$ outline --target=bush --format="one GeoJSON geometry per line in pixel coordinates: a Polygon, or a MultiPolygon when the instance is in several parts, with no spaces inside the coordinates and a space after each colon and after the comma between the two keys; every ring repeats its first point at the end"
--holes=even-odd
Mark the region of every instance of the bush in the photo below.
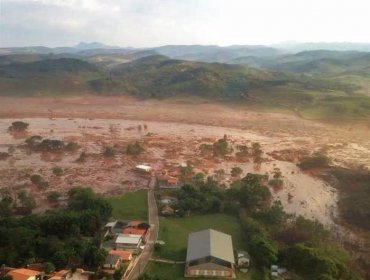
{"type": "Polygon", "coordinates": [[[60,193],[56,191],[51,191],[53,192],[48,193],[47,198],[49,202],[53,202],[53,203],[57,202],[61,195],[60,193]]]}
{"type": "Polygon", "coordinates": [[[9,153],[5,152],[0,152],[0,160],[5,160],[10,156],[9,153]]]}
{"type": "Polygon", "coordinates": [[[29,124],[21,121],[15,121],[17,122],[13,122],[11,126],[7,129],[10,131],[16,131],[21,132],[19,131],[24,131],[28,128],[29,124]]]}
{"type": "Polygon", "coordinates": [[[326,167],[330,163],[330,159],[325,155],[318,153],[314,153],[308,158],[301,161],[298,165],[300,168],[304,170],[314,168],[326,167]]]}
{"type": "Polygon", "coordinates": [[[115,151],[114,148],[110,147],[106,147],[104,150],[103,155],[106,157],[113,157],[115,155],[115,151]]]}
{"type": "Polygon", "coordinates": [[[85,152],[81,152],[79,156],[76,161],[79,162],[85,162],[87,158],[87,153],[85,152]]]}
{"type": "Polygon", "coordinates": [[[33,174],[30,178],[31,182],[36,185],[39,185],[43,180],[43,179],[40,175],[36,174],[34,176],[33,174]]]}
{"type": "Polygon", "coordinates": [[[59,176],[63,175],[63,169],[60,167],[53,167],[52,171],[54,175],[59,176]]]}
{"type": "Polygon", "coordinates": [[[71,151],[72,152],[78,150],[79,147],[77,143],[73,142],[69,142],[66,146],[67,147],[65,147],[67,151],[71,151]]]}
{"type": "Polygon", "coordinates": [[[129,144],[126,149],[126,153],[130,155],[137,155],[143,152],[144,150],[144,149],[140,144],[140,143],[136,141],[134,144],[129,144]]]}

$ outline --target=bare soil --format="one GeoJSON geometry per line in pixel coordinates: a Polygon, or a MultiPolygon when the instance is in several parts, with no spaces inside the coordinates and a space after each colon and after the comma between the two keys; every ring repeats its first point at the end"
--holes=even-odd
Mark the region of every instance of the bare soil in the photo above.
{"type": "Polygon", "coordinates": [[[40,212],[49,206],[46,200],[46,193],[55,189],[64,193],[72,186],[89,185],[99,192],[109,194],[117,194],[134,189],[147,187],[147,179],[132,171],[135,165],[144,162],[152,165],[156,171],[165,170],[176,173],[180,164],[191,161],[197,171],[201,171],[213,176],[216,169],[224,169],[226,174],[221,180],[231,182],[230,169],[239,165],[243,170],[243,175],[249,172],[258,172],[272,177],[275,168],[279,168],[282,172],[284,183],[282,188],[272,190],[275,199],[281,200],[286,211],[316,219],[329,226],[334,226],[337,215],[337,194],[336,190],[318,178],[302,173],[295,164],[304,156],[314,151],[323,151],[330,156],[335,164],[346,165],[360,165],[370,166],[370,129],[363,124],[350,123],[337,125],[304,120],[292,114],[259,112],[241,106],[202,101],[188,102],[181,100],[138,100],[128,96],[114,97],[102,97],[86,95],[79,97],[26,97],[20,98],[0,97],[0,152],[15,148],[10,157],[0,162],[0,186],[30,190],[41,203],[40,212]],[[200,155],[199,145],[203,143],[212,143],[226,134],[233,146],[244,144],[250,147],[253,142],[259,142],[264,152],[264,162],[257,166],[249,158],[241,160],[232,154],[225,159],[204,158],[200,155]],[[80,148],[77,152],[54,153],[33,153],[23,147],[24,140],[31,135],[40,135],[47,138],[78,142],[80,148]],[[8,133],[7,129],[12,121],[21,119],[31,124],[26,134],[16,135],[8,133]],[[145,152],[138,156],[129,156],[124,153],[126,145],[138,140],[144,144],[145,152]],[[30,183],[29,176],[33,174],[40,174],[49,184],[48,190],[40,190],[30,183]],[[117,154],[111,158],[103,157],[102,152],[106,146],[115,147],[117,154]],[[62,167],[65,172],[59,177],[53,174],[51,169],[56,166],[62,167]],[[88,154],[86,161],[81,163],[76,161],[82,151],[88,154]],[[144,123],[149,128],[144,130],[144,123]]]}

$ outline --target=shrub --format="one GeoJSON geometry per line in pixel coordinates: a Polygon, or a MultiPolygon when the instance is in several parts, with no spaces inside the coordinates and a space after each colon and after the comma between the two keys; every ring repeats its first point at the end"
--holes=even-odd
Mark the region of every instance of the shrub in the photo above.
{"type": "Polygon", "coordinates": [[[60,193],[56,191],[51,191],[53,192],[49,192],[47,196],[48,201],[51,202],[55,202],[53,203],[57,202],[61,195],[60,193]]]}
{"type": "Polygon", "coordinates": [[[86,152],[81,152],[79,156],[76,161],[79,162],[85,162],[87,158],[87,156],[88,156],[86,152]]]}
{"type": "Polygon", "coordinates": [[[104,150],[103,155],[106,157],[113,157],[115,155],[115,151],[114,148],[110,147],[106,147],[104,150]]]}
{"type": "Polygon", "coordinates": [[[74,151],[78,150],[79,147],[77,143],[73,142],[69,142],[66,146],[67,147],[65,147],[67,151],[74,151]]]}
{"type": "Polygon", "coordinates": [[[140,143],[136,141],[134,144],[129,144],[126,149],[126,153],[130,155],[137,155],[143,152],[144,150],[144,149],[140,144],[140,143]]]}
{"type": "Polygon", "coordinates": [[[59,176],[63,175],[63,169],[60,167],[53,167],[52,171],[54,175],[59,176]]]}
{"type": "Polygon", "coordinates": [[[43,180],[43,179],[40,175],[36,174],[34,176],[33,174],[30,178],[31,182],[36,185],[40,184],[43,180]]]}
{"type": "Polygon", "coordinates": [[[7,129],[10,131],[24,131],[28,128],[29,124],[21,121],[15,121],[17,122],[13,122],[11,126],[7,129]]]}
{"type": "Polygon", "coordinates": [[[300,168],[304,170],[314,168],[326,167],[330,162],[330,159],[325,155],[318,153],[314,153],[308,158],[301,161],[298,165],[300,168]]]}
{"type": "Polygon", "coordinates": [[[0,160],[5,160],[10,156],[9,153],[5,152],[0,152],[0,160]]]}

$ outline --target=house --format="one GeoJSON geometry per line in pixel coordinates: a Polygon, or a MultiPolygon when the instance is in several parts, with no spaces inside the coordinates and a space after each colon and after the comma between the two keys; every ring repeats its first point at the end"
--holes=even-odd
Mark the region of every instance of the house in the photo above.
{"type": "Polygon", "coordinates": [[[147,231],[147,229],[145,229],[135,228],[127,227],[122,230],[123,235],[124,234],[129,234],[140,235],[144,238],[147,231]]]}
{"type": "Polygon", "coordinates": [[[108,222],[104,227],[104,237],[108,236],[109,235],[113,235],[121,233],[123,227],[127,226],[128,222],[119,220],[115,220],[115,221],[108,222]]]}
{"type": "Polygon", "coordinates": [[[161,215],[166,216],[170,215],[174,215],[175,214],[175,210],[169,205],[164,205],[161,210],[161,215]]]}
{"type": "Polygon", "coordinates": [[[12,276],[12,279],[15,280],[42,280],[43,278],[43,273],[39,271],[32,270],[23,268],[18,268],[20,269],[14,269],[7,273],[7,275],[12,276]]]}
{"type": "Polygon", "coordinates": [[[185,269],[185,277],[195,277],[199,276],[204,277],[218,277],[231,278],[235,277],[234,265],[235,265],[234,255],[231,236],[227,234],[211,229],[190,233],[188,237],[188,244],[185,269]]]}
{"type": "Polygon", "coordinates": [[[108,253],[111,255],[115,255],[120,257],[122,262],[128,262],[132,260],[132,252],[120,250],[112,250],[108,253]]]}
{"type": "Polygon", "coordinates": [[[176,197],[170,196],[161,196],[160,198],[160,202],[163,204],[169,204],[173,205],[178,203],[178,199],[176,197]]]}
{"type": "Polygon", "coordinates": [[[139,228],[139,226],[145,222],[142,221],[135,220],[128,222],[128,223],[126,227],[129,228],[139,228]]]}
{"type": "Polygon", "coordinates": [[[147,173],[151,173],[152,169],[152,167],[148,165],[144,164],[140,164],[140,165],[135,166],[135,170],[139,172],[147,173]]]}
{"type": "Polygon", "coordinates": [[[115,241],[115,245],[116,249],[122,249],[136,252],[141,244],[142,242],[142,235],[130,234],[119,234],[115,241]]]}
{"type": "Polygon", "coordinates": [[[59,271],[54,273],[54,275],[50,278],[47,280],[62,280],[66,279],[68,274],[71,273],[69,270],[61,270],[59,271]]]}
{"type": "Polygon", "coordinates": [[[104,270],[105,269],[109,269],[114,270],[119,268],[121,264],[122,261],[119,255],[109,254],[108,254],[103,265],[104,270]]]}
{"type": "Polygon", "coordinates": [[[248,268],[250,265],[250,254],[249,256],[248,252],[242,250],[238,250],[237,253],[237,266],[240,268],[248,268]]]}
{"type": "Polygon", "coordinates": [[[91,272],[85,271],[83,269],[79,268],[74,272],[70,271],[71,270],[62,270],[57,272],[50,278],[47,280],[87,280],[90,278],[91,272]]]}

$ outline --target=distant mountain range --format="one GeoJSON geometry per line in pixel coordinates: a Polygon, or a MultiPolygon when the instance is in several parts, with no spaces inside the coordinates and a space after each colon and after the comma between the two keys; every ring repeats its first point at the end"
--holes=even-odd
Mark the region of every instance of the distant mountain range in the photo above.
{"type": "MultiPolygon", "coordinates": [[[[217,100],[256,103],[293,109],[303,115],[326,118],[331,117],[370,117],[370,52],[355,50],[309,50],[294,52],[282,47],[258,46],[231,46],[227,47],[192,45],[178,45],[141,49],[108,46],[96,43],[80,43],[73,47],[53,48],[39,47],[5,48],[0,49],[0,95],[25,95],[46,94],[57,95],[89,93],[100,94],[130,94],[143,98],[162,98],[181,95],[196,96],[217,100]]],[[[366,44],[356,44],[338,43],[331,48],[359,48],[366,49],[366,44]]],[[[323,46],[318,43],[310,48],[323,46]]]]}

